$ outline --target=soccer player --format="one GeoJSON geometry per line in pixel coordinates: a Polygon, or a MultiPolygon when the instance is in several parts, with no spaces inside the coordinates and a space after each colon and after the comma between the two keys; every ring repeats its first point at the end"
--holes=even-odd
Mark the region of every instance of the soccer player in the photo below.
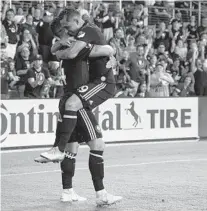
{"type": "MultiPolygon", "coordinates": [[[[62,161],[65,155],[65,147],[76,125],[78,112],[83,116],[86,114],[80,110],[86,108],[92,109],[114,95],[115,87],[115,81],[112,70],[113,60],[108,61],[108,57],[103,56],[96,58],[89,58],[89,77],[90,83],[82,86],[70,97],[65,102],[64,112],[61,116],[63,117],[60,129],[59,141],[56,147],[49,151],[41,154],[41,156],[52,161],[62,161]]],[[[75,59],[76,57],[89,43],[102,45],[106,44],[102,32],[95,26],[84,22],[77,11],[72,9],[68,9],[61,22],[69,31],[76,34],[75,38],[76,40],[70,47],[64,50],[60,50],[56,52],[56,56],[61,59],[75,59]]],[[[88,142],[90,149],[89,166],[96,192],[97,199],[96,201],[98,205],[108,204],[112,204],[122,199],[122,197],[112,195],[107,193],[103,186],[104,168],[103,158],[104,144],[103,139],[96,138],[95,131],[99,131],[98,126],[95,130],[92,123],[88,121],[91,132],[91,136],[94,140],[88,142]]],[[[91,111],[91,116],[93,115],[91,111]]]]}
{"type": "MultiPolygon", "coordinates": [[[[71,136],[65,149],[66,155],[63,161],[61,162],[62,178],[63,189],[64,189],[61,199],[61,201],[82,201],[86,198],[81,197],[76,194],[72,188],[72,177],[74,176],[75,166],[75,157],[77,153],[78,144],[77,141],[78,139],[80,143],[84,141],[87,143],[92,140],[102,138],[102,133],[98,130],[98,126],[94,116],[91,111],[88,111],[88,109],[81,109],[78,113],[77,123],[76,127],[71,136]]],[[[80,85],[86,83],[88,79],[87,75],[88,75],[87,63],[82,53],[86,50],[86,54],[88,49],[88,48],[81,50],[78,56],[75,60],[64,60],[63,65],[66,75],[66,79],[67,83],[65,87],[66,93],[64,97],[60,102],[60,113],[64,108],[64,103],[70,95],[71,90],[72,91],[80,85]]],[[[95,45],[92,50],[90,54],[91,57],[96,56],[109,56],[113,50],[110,46],[97,46],[95,45]]],[[[103,189],[102,181],[99,182],[99,177],[103,178],[103,171],[101,167],[100,175],[95,175],[98,174],[94,170],[94,166],[89,164],[90,170],[93,171],[92,176],[97,177],[96,182],[94,182],[97,192],[101,188],[103,189]]],[[[102,204],[110,204],[115,202],[120,199],[107,193],[107,197],[104,202],[102,197],[97,198],[99,201],[99,206],[101,201],[102,204]]],[[[67,39],[62,39],[59,43],[57,42],[55,46],[52,50],[58,49],[58,45],[61,49],[63,44],[65,46],[70,45],[67,39]]],[[[53,147],[57,146],[59,135],[58,131],[61,124],[61,120],[59,120],[56,133],[56,139],[55,143],[53,147]]],[[[36,162],[47,162],[49,161],[41,157],[36,159],[35,158],[36,162]]],[[[57,32],[59,27],[55,26],[56,31],[57,32]]],[[[61,30],[58,31],[61,32],[61,30]]]]}

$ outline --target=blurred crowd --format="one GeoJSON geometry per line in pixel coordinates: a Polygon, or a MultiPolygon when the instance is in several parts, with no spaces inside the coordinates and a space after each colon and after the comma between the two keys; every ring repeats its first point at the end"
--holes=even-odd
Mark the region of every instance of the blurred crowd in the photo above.
{"type": "MultiPolygon", "coordinates": [[[[83,19],[93,23],[100,27],[107,41],[116,51],[117,66],[114,70],[117,86],[116,97],[168,97],[207,96],[207,18],[204,14],[201,19],[201,24],[198,26],[198,20],[196,15],[190,15],[187,10],[182,10],[183,8],[188,9],[191,2],[187,1],[174,2],[172,1],[148,0],[149,1],[123,1],[121,10],[119,3],[113,2],[93,1],[86,3],[80,1],[67,2],[67,6],[73,6],[79,11],[83,19]]],[[[53,20],[65,7],[64,2],[40,1],[16,1],[11,6],[9,2],[5,1],[1,3],[1,25],[0,23],[1,34],[1,99],[18,98],[59,98],[63,93],[63,89],[65,78],[60,62],[51,54],[51,47],[56,39],[51,30],[50,25],[53,20]]],[[[191,6],[197,7],[197,4],[193,2],[191,6]]]]}

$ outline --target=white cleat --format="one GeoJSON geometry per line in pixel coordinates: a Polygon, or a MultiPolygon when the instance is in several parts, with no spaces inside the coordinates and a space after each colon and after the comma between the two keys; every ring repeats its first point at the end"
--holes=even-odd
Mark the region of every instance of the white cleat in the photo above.
{"type": "Polygon", "coordinates": [[[60,151],[58,148],[59,147],[54,147],[52,148],[48,151],[40,154],[40,156],[49,160],[53,162],[58,162],[63,160],[65,156],[65,153],[60,151]]]}
{"type": "MultiPolygon", "coordinates": [[[[38,163],[47,163],[52,162],[52,161],[42,157],[40,156],[34,159],[34,161],[38,163]]],[[[53,161],[55,163],[58,163],[58,161],[53,161]]]]}
{"type": "Polygon", "coordinates": [[[96,197],[96,202],[97,206],[111,205],[116,203],[122,200],[122,197],[120,196],[115,196],[111,194],[107,193],[107,191],[105,190],[100,190],[102,191],[98,191],[96,197]]]}
{"type": "Polygon", "coordinates": [[[63,202],[82,202],[87,200],[87,199],[78,195],[73,189],[73,188],[69,189],[64,189],[60,200],[63,202]]]}

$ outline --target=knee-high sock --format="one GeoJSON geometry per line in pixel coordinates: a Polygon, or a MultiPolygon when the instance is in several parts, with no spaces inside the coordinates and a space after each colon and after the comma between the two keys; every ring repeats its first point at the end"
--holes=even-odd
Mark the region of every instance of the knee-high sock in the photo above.
{"type": "Polygon", "coordinates": [[[66,153],[66,155],[64,159],[61,163],[60,166],[61,166],[62,178],[62,183],[63,189],[68,189],[72,188],[72,179],[74,175],[75,171],[76,155],[75,153],[66,153]]]}
{"type": "Polygon", "coordinates": [[[77,121],[77,112],[75,111],[65,111],[63,117],[62,123],[60,125],[60,133],[58,146],[59,150],[63,152],[68,141],[69,140],[72,133],[75,128],[77,121]]]}
{"type": "Polygon", "coordinates": [[[104,164],[103,155],[103,151],[92,150],[90,151],[89,160],[89,167],[92,178],[95,191],[99,191],[103,189],[104,189],[103,181],[104,175],[104,164]]]}
{"type": "Polygon", "coordinates": [[[55,143],[54,141],[53,147],[57,147],[58,145],[60,133],[60,131],[61,123],[63,122],[59,121],[57,123],[56,134],[55,143]]]}

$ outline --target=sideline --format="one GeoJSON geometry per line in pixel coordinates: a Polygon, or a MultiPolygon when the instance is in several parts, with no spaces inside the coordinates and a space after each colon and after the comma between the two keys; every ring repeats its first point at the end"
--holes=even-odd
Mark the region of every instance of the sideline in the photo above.
{"type": "MultiPolygon", "coordinates": [[[[207,158],[202,158],[204,159],[194,159],[176,160],[169,160],[161,161],[151,162],[147,162],[131,164],[125,164],[113,165],[105,166],[105,168],[129,167],[134,167],[139,166],[150,165],[163,164],[174,163],[191,162],[191,163],[194,162],[207,161],[207,158]]],[[[53,173],[60,172],[60,170],[53,170],[49,171],[46,171],[30,172],[15,174],[6,174],[0,175],[2,177],[22,176],[27,175],[43,174],[46,173],[53,173]]],[[[88,170],[88,168],[78,168],[75,170],[88,170]]],[[[42,165],[44,165],[43,163],[42,165]]]]}
{"type": "MultiPolygon", "coordinates": [[[[179,140],[173,141],[153,141],[147,142],[149,141],[143,142],[131,142],[119,143],[121,142],[115,143],[107,143],[106,141],[106,148],[109,147],[126,146],[144,145],[148,145],[163,144],[169,144],[186,143],[194,143],[199,141],[199,139],[196,139],[192,140],[187,140],[177,141],[179,140]]],[[[34,148],[18,149],[2,150],[0,153],[0,154],[15,153],[22,152],[20,153],[26,152],[45,151],[51,148],[49,147],[46,147],[42,148],[34,148]]],[[[85,145],[80,145],[79,149],[80,148],[83,149],[87,148],[88,150],[88,146],[84,144],[85,145]]]]}

